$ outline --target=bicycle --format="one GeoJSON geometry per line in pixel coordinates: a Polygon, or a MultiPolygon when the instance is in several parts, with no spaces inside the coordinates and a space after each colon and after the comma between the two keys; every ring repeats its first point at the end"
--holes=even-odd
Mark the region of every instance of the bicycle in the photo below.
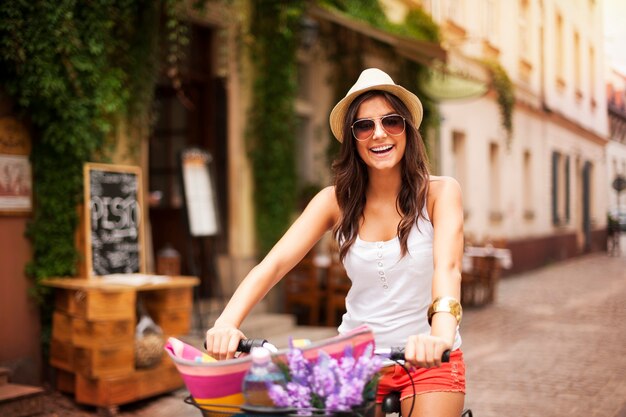
{"type": "MultiPolygon", "coordinates": [[[[262,415],[253,409],[247,409],[243,403],[243,397],[240,392],[234,396],[220,396],[222,390],[216,393],[215,389],[202,392],[202,388],[210,385],[235,387],[240,389],[243,377],[250,363],[249,357],[245,356],[230,360],[201,363],[174,356],[172,348],[167,350],[174,361],[190,393],[185,402],[198,408],[205,417],[232,416],[247,416],[262,415]],[[205,379],[202,384],[198,384],[199,376],[205,379]],[[200,368],[194,370],[188,367],[200,368]],[[229,368],[229,372],[224,371],[229,368]]],[[[311,344],[303,349],[308,359],[317,358],[317,352],[322,348],[329,353],[341,352],[348,343],[356,350],[363,349],[365,345],[373,343],[373,335],[368,328],[359,328],[345,335],[338,336],[311,344]]],[[[254,347],[261,346],[269,349],[276,356],[286,355],[286,350],[279,350],[265,339],[242,339],[237,350],[243,353],[248,353],[254,347]]],[[[404,359],[404,349],[375,349],[374,354],[399,364],[405,369],[412,381],[411,375],[403,363],[404,359]]],[[[383,410],[386,414],[397,413],[401,416],[400,392],[391,392],[384,398],[382,406],[383,410]]],[[[373,417],[374,406],[366,408],[364,413],[356,412],[350,415],[364,417],[373,417]]],[[[293,416],[301,410],[287,409],[280,415],[293,416]]],[[[191,351],[193,355],[204,353],[188,345],[183,346],[191,351]]],[[[473,417],[471,410],[466,408],[460,417],[473,417]]],[[[450,352],[446,351],[442,359],[443,363],[449,361],[450,352]]],[[[416,400],[414,395],[410,413],[416,400]]],[[[277,411],[272,415],[279,415],[277,411]]]]}

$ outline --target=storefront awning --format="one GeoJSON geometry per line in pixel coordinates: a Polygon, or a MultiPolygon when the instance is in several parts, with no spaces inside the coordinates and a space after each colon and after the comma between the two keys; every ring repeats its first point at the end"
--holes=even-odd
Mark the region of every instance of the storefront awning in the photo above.
{"type": "Polygon", "coordinates": [[[363,22],[352,19],[340,14],[331,12],[317,6],[312,6],[308,11],[309,16],[315,19],[328,21],[347,28],[353,31],[386,44],[394,48],[395,52],[403,57],[413,61],[428,65],[435,61],[446,62],[447,57],[447,53],[439,44],[396,35],[373,27],[363,22]]]}
{"type": "Polygon", "coordinates": [[[423,92],[436,101],[472,98],[480,97],[489,90],[490,76],[487,69],[480,62],[470,58],[455,50],[446,51],[437,43],[396,35],[373,27],[368,24],[313,5],[308,12],[311,18],[336,24],[367,37],[386,44],[393,48],[397,54],[407,59],[427,66],[428,70],[419,81],[423,92]]]}
{"type": "Polygon", "coordinates": [[[420,80],[420,86],[424,94],[437,101],[453,100],[475,98],[481,97],[489,91],[491,82],[491,78],[487,68],[478,61],[468,57],[454,50],[448,51],[448,60],[446,64],[436,62],[428,68],[428,70],[420,80]]]}

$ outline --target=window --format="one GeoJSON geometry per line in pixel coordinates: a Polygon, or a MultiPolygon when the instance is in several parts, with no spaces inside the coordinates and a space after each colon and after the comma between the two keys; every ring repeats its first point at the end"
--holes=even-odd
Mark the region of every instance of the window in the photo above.
{"type": "Polygon", "coordinates": [[[563,31],[563,20],[561,15],[557,13],[556,18],[555,34],[556,40],[555,44],[556,50],[555,49],[556,66],[557,86],[561,89],[565,88],[564,75],[565,69],[564,54],[563,31]]]}
{"type": "Polygon", "coordinates": [[[582,97],[581,89],[582,79],[581,73],[582,69],[581,55],[580,34],[576,30],[574,33],[574,63],[573,61],[574,69],[574,79],[577,99],[583,98],[582,97]]]}
{"type": "Polygon", "coordinates": [[[447,14],[447,18],[457,23],[463,23],[463,0],[448,0],[447,14]]]}
{"type": "Polygon", "coordinates": [[[534,212],[533,205],[534,207],[533,192],[533,181],[532,160],[530,151],[525,151],[523,155],[523,175],[522,179],[523,183],[522,193],[523,201],[523,215],[524,219],[528,220],[532,220],[534,217],[534,212]]]}
{"type": "Polygon", "coordinates": [[[452,175],[460,184],[462,191],[465,191],[466,175],[466,160],[467,162],[465,144],[465,134],[461,132],[455,131],[452,134],[452,144],[453,162],[452,175]]]}
{"type": "Polygon", "coordinates": [[[592,45],[589,48],[589,95],[591,102],[591,106],[593,110],[596,107],[595,88],[596,80],[595,82],[596,74],[596,62],[595,51],[592,45]]]}
{"type": "Polygon", "coordinates": [[[552,155],[552,210],[553,224],[556,226],[568,224],[570,219],[570,158],[555,151],[552,155]]]}
{"type": "Polygon", "coordinates": [[[528,60],[530,55],[531,37],[530,14],[529,0],[520,0],[519,5],[518,34],[519,50],[521,57],[528,60]]]}
{"type": "Polygon", "coordinates": [[[492,142],[489,147],[489,186],[489,194],[490,220],[496,222],[502,220],[501,203],[501,190],[500,179],[501,175],[500,162],[500,150],[498,144],[492,142]]]}
{"type": "Polygon", "coordinates": [[[497,2],[494,0],[484,0],[483,27],[484,35],[490,42],[495,43],[499,36],[497,23],[498,21],[498,15],[497,2]]]}

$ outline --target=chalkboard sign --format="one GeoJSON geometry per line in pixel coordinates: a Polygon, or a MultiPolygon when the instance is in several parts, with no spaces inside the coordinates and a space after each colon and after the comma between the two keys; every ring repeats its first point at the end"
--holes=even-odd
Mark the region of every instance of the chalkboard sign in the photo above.
{"type": "Polygon", "coordinates": [[[113,274],[145,273],[145,258],[142,211],[143,206],[141,172],[139,167],[89,163],[84,165],[85,209],[85,227],[87,272],[89,276],[97,276],[113,274]]]}

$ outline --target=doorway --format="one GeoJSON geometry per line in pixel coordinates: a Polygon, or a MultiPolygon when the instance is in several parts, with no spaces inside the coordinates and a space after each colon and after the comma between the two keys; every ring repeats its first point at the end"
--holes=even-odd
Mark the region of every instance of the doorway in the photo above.
{"type": "MultiPolygon", "coordinates": [[[[215,174],[216,197],[221,227],[221,233],[206,246],[206,250],[212,257],[226,252],[228,247],[228,209],[227,167],[226,100],[225,80],[213,75],[213,39],[216,31],[208,27],[192,25],[190,31],[190,40],[185,62],[180,65],[182,88],[175,89],[170,80],[164,77],[156,88],[154,103],[154,127],[149,140],[149,177],[150,205],[149,214],[152,227],[152,241],[156,259],[159,251],[167,245],[173,246],[181,255],[181,274],[193,275],[192,253],[198,249],[190,249],[187,227],[184,216],[178,158],[181,150],[188,147],[198,147],[210,153],[213,158],[212,164],[215,174]]],[[[199,265],[198,274],[201,280],[200,296],[211,296],[211,277],[208,270],[199,265]]],[[[199,254],[200,259],[208,254],[199,254]]]]}

